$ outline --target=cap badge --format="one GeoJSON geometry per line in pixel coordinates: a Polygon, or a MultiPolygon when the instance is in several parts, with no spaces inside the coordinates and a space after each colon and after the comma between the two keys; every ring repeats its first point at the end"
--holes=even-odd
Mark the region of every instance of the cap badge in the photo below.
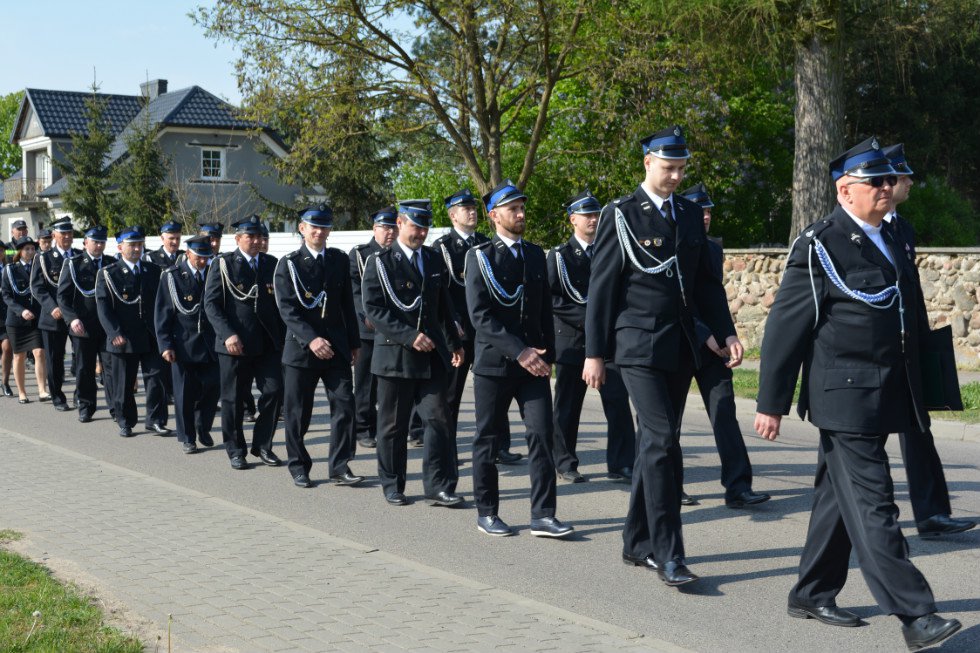
{"type": "Polygon", "coordinates": [[[872,148],[876,150],[880,149],[879,143],[878,142],[876,138],[873,138],[871,144],[872,148]]]}
{"type": "Polygon", "coordinates": [[[673,132],[675,137],[680,137],[681,135],[681,131],[679,127],[675,127],[673,132]]]}

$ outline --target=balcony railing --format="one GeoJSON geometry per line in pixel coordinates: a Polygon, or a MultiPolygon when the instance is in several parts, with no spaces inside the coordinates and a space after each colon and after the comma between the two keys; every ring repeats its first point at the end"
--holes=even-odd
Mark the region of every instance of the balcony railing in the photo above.
{"type": "Polygon", "coordinates": [[[37,195],[47,187],[48,183],[46,179],[32,178],[22,178],[7,179],[3,182],[4,190],[3,201],[7,203],[26,202],[36,202],[42,199],[37,195]]]}

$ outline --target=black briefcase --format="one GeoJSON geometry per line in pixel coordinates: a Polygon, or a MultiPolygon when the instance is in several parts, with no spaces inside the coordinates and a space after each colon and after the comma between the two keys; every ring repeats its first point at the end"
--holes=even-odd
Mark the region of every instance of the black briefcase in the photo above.
{"type": "Polygon", "coordinates": [[[921,354],[921,365],[924,400],[927,411],[960,411],[964,409],[959,386],[953,343],[951,327],[948,325],[939,329],[931,331],[927,334],[925,347],[921,354]]]}

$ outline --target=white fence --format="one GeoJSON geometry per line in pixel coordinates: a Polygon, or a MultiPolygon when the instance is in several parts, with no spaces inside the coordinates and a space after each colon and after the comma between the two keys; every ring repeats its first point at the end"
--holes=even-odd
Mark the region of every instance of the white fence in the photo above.
{"type": "MultiPolygon", "coordinates": [[[[349,252],[354,246],[367,242],[373,235],[372,230],[359,230],[357,231],[340,231],[332,232],[327,243],[329,247],[334,247],[349,252]]],[[[303,242],[299,233],[274,232],[270,234],[269,249],[270,254],[280,257],[299,248],[303,242]]],[[[227,233],[222,237],[221,252],[231,251],[235,248],[234,233],[227,233]]],[[[430,229],[427,239],[426,244],[430,244],[451,229],[447,227],[430,229]]],[[[161,247],[161,240],[159,236],[149,236],[146,240],[146,251],[152,251],[161,247]]],[[[105,253],[115,255],[117,251],[116,242],[110,237],[106,245],[105,253]]],[[[81,239],[76,239],[74,246],[81,248],[81,239]]],[[[189,236],[185,236],[182,240],[181,249],[184,249],[183,242],[189,236]]]]}

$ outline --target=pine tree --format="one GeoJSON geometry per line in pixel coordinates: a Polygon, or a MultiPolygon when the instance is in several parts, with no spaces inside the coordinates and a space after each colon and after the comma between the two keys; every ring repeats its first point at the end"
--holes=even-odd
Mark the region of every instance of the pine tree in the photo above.
{"type": "Polygon", "coordinates": [[[128,225],[139,225],[151,232],[165,221],[172,208],[173,193],[165,183],[168,167],[166,157],[157,139],[159,131],[158,126],[150,124],[148,118],[136,120],[123,136],[127,149],[126,157],[114,166],[110,174],[110,181],[116,188],[114,201],[122,220],[128,225]]]}
{"type": "Polygon", "coordinates": [[[72,214],[74,222],[80,227],[85,228],[97,224],[104,224],[112,229],[115,212],[112,199],[107,191],[108,176],[104,163],[112,145],[113,139],[105,118],[106,101],[98,96],[93,88],[93,95],[85,100],[86,128],[84,132],[73,132],[71,136],[72,148],[66,152],[63,160],[55,159],[55,163],[67,178],[66,187],[62,195],[63,207],[72,214]]]}

